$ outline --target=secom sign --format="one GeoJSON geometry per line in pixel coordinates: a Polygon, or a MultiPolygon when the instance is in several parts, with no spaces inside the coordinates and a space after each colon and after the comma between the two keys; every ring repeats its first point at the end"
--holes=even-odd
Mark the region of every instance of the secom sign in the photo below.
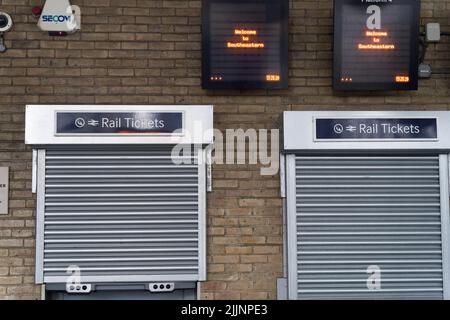
{"type": "Polygon", "coordinates": [[[43,16],[42,17],[42,22],[52,22],[56,23],[71,22],[73,17],[74,16],[56,15],[45,15],[43,16]]]}

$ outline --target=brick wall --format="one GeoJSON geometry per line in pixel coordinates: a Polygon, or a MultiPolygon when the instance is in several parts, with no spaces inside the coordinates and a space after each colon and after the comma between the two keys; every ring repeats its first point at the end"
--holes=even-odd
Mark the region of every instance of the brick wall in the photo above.
{"type": "MultiPolygon", "coordinates": [[[[24,105],[29,104],[213,104],[215,108],[215,126],[220,129],[233,128],[277,128],[280,113],[285,110],[446,110],[450,107],[449,78],[443,74],[434,74],[433,79],[420,82],[420,90],[416,92],[401,92],[346,94],[332,92],[331,83],[332,47],[332,0],[290,0],[290,88],[282,91],[205,91],[200,88],[201,62],[201,1],[141,0],[72,0],[82,8],[82,31],[65,38],[51,38],[36,28],[36,19],[30,14],[32,6],[43,4],[41,0],[0,0],[0,9],[11,14],[15,23],[14,30],[6,35],[9,52],[0,55],[0,166],[10,166],[10,215],[0,217],[0,298],[17,299],[39,299],[41,289],[34,285],[34,251],[35,201],[31,191],[31,150],[24,145],[24,105]]],[[[208,275],[209,281],[203,285],[202,297],[206,299],[276,299],[276,278],[282,276],[282,203],[279,197],[279,176],[261,177],[257,165],[214,166],[214,192],[208,196],[208,275]]],[[[422,22],[440,22],[444,31],[450,31],[450,0],[422,0],[422,22]]],[[[450,71],[449,38],[444,38],[442,43],[430,46],[426,59],[437,69],[450,71]]]]}

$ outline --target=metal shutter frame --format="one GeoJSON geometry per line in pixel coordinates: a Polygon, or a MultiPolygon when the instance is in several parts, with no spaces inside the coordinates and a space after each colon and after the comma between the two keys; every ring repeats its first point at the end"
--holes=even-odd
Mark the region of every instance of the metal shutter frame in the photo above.
{"type": "Polygon", "coordinates": [[[82,271],[82,281],[86,283],[111,282],[192,281],[206,281],[206,178],[205,151],[199,146],[191,145],[199,164],[192,166],[179,166],[169,163],[172,145],[158,146],[98,146],[92,147],[61,146],[37,150],[36,283],[65,283],[68,276],[63,270],[66,265],[79,263],[82,271]],[[127,176],[143,174],[148,178],[144,183],[129,182],[127,176]],[[179,187],[180,172],[186,172],[185,186],[179,187]],[[181,205],[191,207],[185,214],[179,210],[181,205]],[[183,242],[184,238],[195,244],[195,248],[183,242]],[[94,211],[85,211],[90,206],[96,206],[94,211]],[[149,206],[155,208],[155,212],[149,211],[149,206]],[[61,208],[59,213],[51,208],[61,208]],[[111,176],[104,173],[111,170],[111,176]],[[127,241],[135,246],[126,245],[127,241]],[[109,185],[107,180],[114,180],[109,185]],[[70,175],[78,175],[75,179],[70,175]],[[50,245],[56,246],[49,250],[50,245]]]}
{"type": "MultiPolygon", "coordinates": [[[[449,166],[447,154],[432,157],[438,182],[434,187],[429,195],[439,202],[436,210],[431,207],[433,200],[423,198],[416,202],[425,201],[422,207],[437,215],[426,223],[420,216],[408,216],[406,211],[395,219],[387,214],[377,220],[372,217],[377,208],[371,209],[367,212],[355,212],[358,220],[351,220],[347,212],[340,212],[349,208],[347,200],[355,201],[355,208],[375,203],[375,207],[408,206],[408,200],[417,199],[410,190],[425,190],[418,186],[420,182],[411,177],[411,184],[406,191],[398,189],[379,191],[377,195],[372,193],[364,195],[363,191],[350,187],[351,183],[355,184],[351,176],[352,171],[361,176],[364,171],[388,170],[385,179],[378,177],[379,181],[387,182],[396,170],[400,170],[400,177],[412,170],[419,176],[428,170],[400,164],[403,159],[418,159],[419,167],[422,157],[392,156],[323,156],[305,157],[288,154],[286,158],[287,235],[288,291],[289,299],[341,299],[438,298],[449,299],[449,248],[448,244],[449,220],[449,200],[448,196],[449,166]],[[426,276],[423,281],[430,289],[429,294],[420,291],[421,284],[416,281],[411,288],[402,289],[401,281],[409,281],[405,276],[396,282],[392,274],[382,272],[382,289],[388,282],[395,285],[389,289],[382,291],[370,291],[366,288],[358,288],[357,284],[367,279],[362,277],[361,269],[358,274],[350,268],[359,261],[367,262],[367,257],[388,263],[399,262],[398,256],[406,253],[400,247],[395,256],[391,246],[391,257],[381,250],[375,250],[376,246],[367,247],[367,239],[369,232],[371,237],[381,239],[397,235],[409,240],[416,240],[419,249],[416,253],[418,263],[423,257],[425,264],[439,266],[437,273],[428,273],[432,280],[427,282],[426,276]],[[299,194],[297,178],[301,169],[307,170],[304,176],[300,173],[301,178],[313,176],[308,182],[317,190],[309,188],[307,194],[299,194]],[[314,237],[337,243],[326,249],[320,247],[320,243],[306,250],[303,246],[314,237]],[[381,162],[378,169],[373,161],[377,159],[400,159],[396,163],[404,168],[398,168],[396,164],[390,169],[381,162]],[[437,238],[437,251],[420,247],[426,237],[437,238]],[[317,218],[314,210],[325,210],[328,217],[317,218]],[[422,238],[414,232],[408,232],[408,228],[424,230],[422,238]],[[303,275],[299,283],[298,262],[302,262],[303,275]],[[329,183],[338,181],[336,191],[329,187],[329,183]],[[303,207],[313,210],[302,217],[303,207]],[[342,161],[349,163],[346,170],[341,165],[342,161]],[[301,250],[297,243],[302,236],[302,246],[301,250]],[[441,262],[432,258],[433,254],[441,258],[441,262]],[[440,234],[433,232],[438,227],[442,228],[440,234]],[[300,161],[310,158],[310,165],[300,161]],[[342,238],[341,245],[336,242],[337,236],[342,238]],[[352,247],[345,244],[350,240],[354,242],[352,247]],[[313,278],[308,274],[307,269],[312,270],[313,278]],[[354,239],[359,237],[360,241],[359,246],[354,239]],[[416,226],[410,222],[417,218],[416,226]],[[330,176],[333,171],[335,175],[334,181],[330,176]],[[361,228],[361,221],[365,221],[365,225],[361,228]],[[336,195],[330,198],[330,191],[336,195]],[[360,164],[369,161],[367,166],[360,164]],[[320,260],[321,270],[317,269],[320,260]],[[361,162],[352,163],[352,159],[361,162]],[[341,219],[347,215],[346,221],[341,219]],[[335,259],[341,259],[337,264],[335,259]],[[354,228],[359,225],[360,230],[354,228]],[[407,222],[402,224],[402,219],[407,222]]],[[[367,178],[370,183],[377,180],[375,175],[367,178]]],[[[397,184],[407,185],[403,181],[397,184]]],[[[406,255],[407,259],[411,259],[411,255],[406,255]]]]}

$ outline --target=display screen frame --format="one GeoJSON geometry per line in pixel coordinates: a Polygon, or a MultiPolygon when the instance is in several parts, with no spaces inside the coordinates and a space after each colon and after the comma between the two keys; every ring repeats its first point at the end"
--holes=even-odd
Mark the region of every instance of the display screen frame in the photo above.
{"type": "Polygon", "coordinates": [[[410,35],[410,54],[409,73],[410,81],[407,83],[398,83],[394,81],[390,82],[366,82],[362,83],[354,82],[341,82],[342,58],[342,40],[345,36],[342,29],[343,22],[342,19],[342,12],[345,5],[365,6],[381,4],[382,5],[389,5],[389,3],[381,2],[361,2],[361,0],[334,0],[334,36],[333,89],[340,91],[377,91],[400,90],[418,90],[419,47],[420,27],[420,16],[421,0],[392,0],[394,4],[410,5],[412,12],[412,18],[409,22],[412,26],[412,31],[410,35]]]}
{"type": "Polygon", "coordinates": [[[212,3],[217,3],[222,2],[231,4],[235,3],[238,4],[246,1],[251,2],[256,2],[249,0],[202,0],[202,89],[242,89],[246,90],[259,89],[287,89],[289,78],[288,62],[289,58],[289,0],[269,0],[281,4],[281,15],[280,42],[280,81],[211,81],[210,69],[211,53],[210,46],[211,34],[210,29],[211,25],[210,16],[210,7],[212,3]]]}

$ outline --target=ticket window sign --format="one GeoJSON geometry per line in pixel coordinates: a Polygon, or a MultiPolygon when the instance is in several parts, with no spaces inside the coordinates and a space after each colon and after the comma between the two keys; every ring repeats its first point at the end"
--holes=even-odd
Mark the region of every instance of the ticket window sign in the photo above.
{"type": "Polygon", "coordinates": [[[202,88],[207,89],[282,89],[288,87],[288,0],[203,0],[203,39],[202,88]]]}
{"type": "Polygon", "coordinates": [[[337,90],[418,90],[418,64],[420,13],[420,0],[335,0],[334,15],[334,72],[333,87],[337,90]]]}
{"type": "Polygon", "coordinates": [[[0,215],[4,215],[8,214],[8,203],[9,183],[9,168],[7,167],[0,167],[0,215]]]}
{"type": "Polygon", "coordinates": [[[56,111],[56,118],[55,135],[156,135],[183,135],[184,112],[147,112],[143,111],[139,112],[60,112],[56,111]]]}
{"type": "Polygon", "coordinates": [[[437,118],[315,118],[315,141],[381,141],[385,140],[400,141],[437,141],[438,137],[437,118]]]}

